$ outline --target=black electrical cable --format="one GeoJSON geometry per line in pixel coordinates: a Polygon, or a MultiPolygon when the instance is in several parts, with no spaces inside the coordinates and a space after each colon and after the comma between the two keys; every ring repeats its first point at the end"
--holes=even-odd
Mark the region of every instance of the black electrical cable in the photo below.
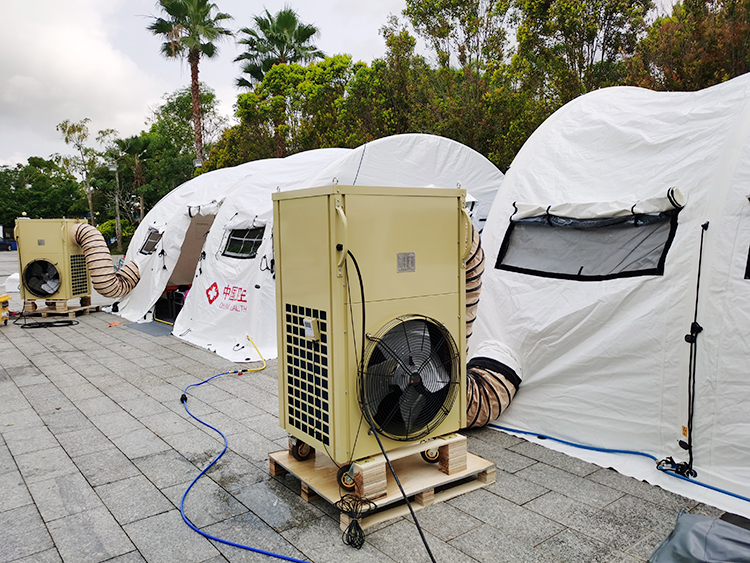
{"type": "Polygon", "coordinates": [[[73,326],[78,325],[79,321],[72,319],[63,319],[45,322],[35,321],[29,322],[26,320],[30,317],[22,313],[14,320],[13,324],[19,326],[23,329],[54,328],[73,326]],[[19,322],[21,319],[25,320],[23,324],[19,322]]]}
{"type": "MultiPolygon", "coordinates": [[[[436,563],[423,531],[417,519],[414,511],[408,498],[394,469],[382,443],[375,425],[366,409],[362,409],[365,417],[385,459],[413,519],[423,543],[432,563],[436,563]]],[[[366,336],[365,311],[365,297],[363,279],[358,263],[352,252],[348,250],[347,253],[353,262],[358,276],[361,294],[362,318],[362,346],[361,355],[359,361],[360,368],[359,373],[359,379],[363,378],[364,370],[365,340],[366,336]]]]}

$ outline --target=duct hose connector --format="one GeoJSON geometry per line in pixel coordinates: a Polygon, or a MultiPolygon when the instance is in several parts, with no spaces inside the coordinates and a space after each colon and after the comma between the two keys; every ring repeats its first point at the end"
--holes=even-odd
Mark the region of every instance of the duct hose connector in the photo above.
{"type": "MultiPolygon", "coordinates": [[[[467,366],[467,427],[482,427],[493,421],[509,407],[521,383],[521,379],[512,368],[496,360],[485,357],[475,357],[470,360],[467,366]]],[[[466,336],[467,342],[473,331],[473,324],[476,319],[482,284],[482,275],[484,271],[485,256],[482,248],[480,235],[477,229],[472,228],[472,246],[466,268],[466,336]]]]}
{"type": "Polygon", "coordinates": [[[140,273],[137,264],[132,260],[115,272],[110,252],[102,235],[96,227],[85,223],[78,223],[72,230],[73,241],[83,249],[92,283],[95,290],[104,297],[121,297],[126,295],[136,286],[140,279],[140,273]]]}

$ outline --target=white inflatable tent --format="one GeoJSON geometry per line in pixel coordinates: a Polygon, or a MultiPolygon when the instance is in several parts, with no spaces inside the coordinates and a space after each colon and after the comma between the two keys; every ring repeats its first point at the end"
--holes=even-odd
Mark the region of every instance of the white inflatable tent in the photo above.
{"type": "MultiPolygon", "coordinates": [[[[604,89],[580,97],[560,109],[533,134],[516,157],[493,204],[483,235],[487,266],[469,358],[499,362],[513,369],[523,381],[510,408],[496,421],[498,425],[594,447],[645,453],[659,461],[672,457],[676,464],[689,462],[691,445],[695,481],[750,498],[750,123],[750,74],[695,93],[659,93],[628,87],[604,89]]],[[[564,446],[545,440],[543,444],[749,517],[750,503],[658,472],[653,460],[642,456],[588,451],[564,446]]]]}
{"type": "Polygon", "coordinates": [[[196,270],[191,289],[180,314],[176,319],[173,334],[192,343],[215,351],[223,357],[236,361],[251,361],[259,359],[253,343],[266,359],[277,356],[276,338],[275,285],[272,268],[272,192],[336,184],[371,186],[464,188],[476,201],[474,219],[480,226],[503,179],[502,173],[490,162],[474,150],[452,140],[430,135],[407,134],[380,139],[354,149],[320,149],[341,151],[336,159],[322,164],[311,151],[282,159],[280,164],[244,179],[225,200],[206,239],[205,256],[196,270]],[[258,239],[244,259],[227,250],[234,232],[242,231],[245,236],[254,230],[258,239]]]}

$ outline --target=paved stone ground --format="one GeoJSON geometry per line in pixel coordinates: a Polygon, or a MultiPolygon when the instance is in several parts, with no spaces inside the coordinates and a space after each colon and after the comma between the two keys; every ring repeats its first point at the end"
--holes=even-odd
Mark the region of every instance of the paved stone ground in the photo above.
{"type": "MultiPolygon", "coordinates": [[[[78,326],[28,330],[9,324],[0,330],[0,562],[232,562],[271,561],[268,557],[209,541],[185,526],[178,511],[182,494],[194,477],[222,448],[217,435],[188,417],[179,399],[185,386],[240,367],[170,336],[152,337],[126,326],[122,319],[103,312],[78,317],[78,326]]],[[[719,510],[491,429],[467,431],[469,450],[498,464],[496,484],[420,511],[418,517],[437,562],[644,562],[669,533],[680,509],[719,517],[719,510]]],[[[286,436],[277,423],[276,362],[261,372],[226,375],[190,392],[190,410],[227,433],[230,451],[194,488],[186,503],[186,511],[197,526],[214,535],[311,562],[428,562],[414,523],[406,517],[393,520],[368,531],[366,545],[359,551],[342,544],[336,511],[319,499],[307,505],[299,496],[300,484],[293,476],[269,477],[267,453],[286,448],[286,436]]]]}

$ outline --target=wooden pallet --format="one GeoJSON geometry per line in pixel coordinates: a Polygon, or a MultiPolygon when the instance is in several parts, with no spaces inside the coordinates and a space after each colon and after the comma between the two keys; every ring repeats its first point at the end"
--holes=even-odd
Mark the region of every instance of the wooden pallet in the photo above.
{"type": "Polygon", "coordinates": [[[50,307],[46,307],[38,309],[30,315],[35,316],[41,315],[41,317],[45,318],[57,316],[66,316],[72,318],[82,315],[86,315],[92,312],[97,312],[101,310],[101,306],[81,306],[77,307],[69,307],[64,311],[57,310],[56,308],[50,307]]]}
{"type": "Polygon", "coordinates": [[[27,314],[41,314],[42,318],[55,315],[63,315],[71,317],[75,317],[79,314],[87,314],[101,310],[99,306],[91,306],[91,296],[84,296],[79,299],[80,306],[72,307],[68,306],[68,300],[47,300],[43,303],[47,306],[39,308],[35,300],[24,299],[24,305],[23,312],[27,314]]]}
{"type": "MultiPolygon", "coordinates": [[[[495,482],[496,464],[465,451],[466,438],[456,435],[451,444],[459,444],[450,450],[453,454],[463,446],[465,461],[461,470],[454,468],[457,455],[453,455],[454,467],[448,475],[448,459],[443,465],[426,463],[419,453],[436,445],[417,444],[389,452],[388,456],[406,494],[412,502],[412,508],[416,511],[433,504],[445,501],[495,482]]],[[[376,507],[374,513],[359,520],[362,529],[368,529],[382,522],[408,514],[408,509],[390,471],[385,469],[385,461],[382,454],[356,462],[355,467],[356,494],[373,502],[376,507]],[[369,496],[367,491],[375,491],[377,498],[369,496]]],[[[289,472],[301,481],[301,497],[308,502],[318,496],[333,504],[339,500],[342,493],[337,484],[337,466],[327,456],[321,455],[299,462],[287,451],[270,453],[270,473],[276,477],[289,472]]],[[[341,513],[340,526],[344,531],[351,522],[351,517],[341,513]]],[[[441,449],[441,462],[444,453],[441,449]]]]}

